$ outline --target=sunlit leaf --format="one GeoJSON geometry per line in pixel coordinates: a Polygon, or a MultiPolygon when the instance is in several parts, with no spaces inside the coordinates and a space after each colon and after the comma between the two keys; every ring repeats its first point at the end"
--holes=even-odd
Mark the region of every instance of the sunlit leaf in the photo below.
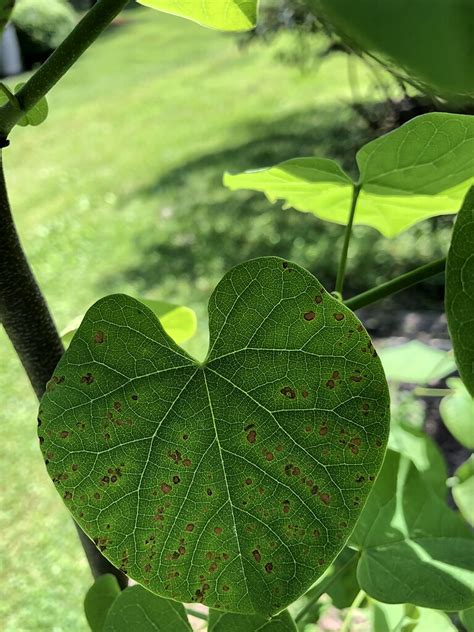
{"type": "Polygon", "coordinates": [[[472,456],[455,471],[455,476],[449,480],[453,482],[452,489],[452,494],[457,506],[466,520],[474,527],[474,456],[472,456]]]}
{"type": "Polygon", "coordinates": [[[396,346],[380,348],[379,353],[388,381],[424,385],[438,381],[456,370],[456,365],[452,354],[416,340],[396,346]]]}
{"type": "Polygon", "coordinates": [[[458,514],[449,509],[443,501],[426,482],[423,475],[408,458],[389,450],[382,470],[351,538],[351,543],[362,551],[358,568],[358,579],[361,587],[369,596],[386,603],[410,603],[420,606],[451,611],[470,607],[474,602],[474,543],[469,527],[458,514]]]}
{"type": "MultiPolygon", "coordinates": [[[[37,126],[44,122],[48,116],[49,110],[48,103],[46,97],[43,97],[18,121],[18,125],[25,127],[30,125],[33,126],[37,126]]],[[[15,93],[19,91],[25,84],[24,82],[16,85],[15,88],[15,93]]]]}
{"type": "MultiPolygon", "coordinates": [[[[360,176],[358,183],[361,188],[354,223],[374,227],[389,238],[394,236],[421,220],[442,214],[456,213],[469,185],[474,183],[474,117],[466,115],[432,113],[417,117],[396,130],[365,145],[356,155],[360,176]]],[[[271,201],[281,199],[297,210],[312,213],[325,220],[342,224],[347,224],[353,185],[335,162],[318,158],[297,158],[266,169],[234,175],[226,174],[223,183],[232,190],[245,188],[264,192],[271,201]]]]}
{"type": "Polygon", "coordinates": [[[456,632],[456,628],[445,613],[432,609],[422,608],[404,604],[397,604],[395,605],[372,601],[371,608],[372,630],[378,632],[456,632]]]}
{"type": "Polygon", "coordinates": [[[389,424],[389,394],[382,367],[364,328],[353,313],[323,289],[311,273],[282,259],[267,257],[240,264],[224,277],[209,300],[210,350],[203,365],[193,360],[168,337],[152,312],[138,301],[122,295],[107,297],[92,306],[51,379],[41,405],[39,435],[49,473],[77,522],[111,561],[158,594],[185,602],[197,601],[213,607],[245,613],[274,614],[299,597],[324,572],[341,549],[355,523],[383,459],[389,424]]]}
{"type": "Polygon", "coordinates": [[[103,631],[108,632],[191,632],[191,628],[183,605],[177,602],[159,597],[138,585],[134,585],[121,592],[112,605],[108,612],[103,631]]]}
{"type": "Polygon", "coordinates": [[[209,610],[209,623],[208,632],[296,632],[297,629],[294,622],[287,610],[269,620],[266,616],[252,615],[226,614],[213,610],[209,610]]]}
{"type": "Polygon", "coordinates": [[[254,28],[257,18],[257,0],[137,0],[144,5],[168,13],[187,18],[207,27],[227,31],[245,31],[254,28]]]}
{"type": "Polygon", "coordinates": [[[450,378],[446,383],[452,391],[452,393],[443,398],[440,405],[440,413],[444,423],[452,435],[462,444],[469,449],[474,449],[474,399],[467,390],[462,381],[458,378],[450,378]]]}
{"type": "MultiPolygon", "coordinates": [[[[446,274],[446,312],[456,360],[460,374],[470,394],[474,397],[474,245],[474,187],[472,187],[466,197],[455,224],[450,248],[447,259],[446,274]]],[[[474,160],[474,148],[472,154],[474,160]]]]}
{"type": "Polygon", "coordinates": [[[102,632],[108,611],[117,597],[122,592],[115,576],[111,574],[105,574],[98,577],[87,592],[84,601],[84,608],[86,617],[92,632],[102,632]]]}

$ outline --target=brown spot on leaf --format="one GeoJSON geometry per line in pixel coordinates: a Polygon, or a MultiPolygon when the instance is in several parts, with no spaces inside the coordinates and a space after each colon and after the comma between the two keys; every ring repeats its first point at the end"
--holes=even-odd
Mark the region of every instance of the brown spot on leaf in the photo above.
{"type": "Polygon", "coordinates": [[[63,496],[63,497],[65,500],[69,500],[72,499],[72,493],[68,491],[66,491],[63,496]]]}
{"type": "Polygon", "coordinates": [[[172,480],[174,484],[178,484],[180,481],[180,477],[176,475],[174,476],[173,476],[172,480]]]}
{"type": "Polygon", "coordinates": [[[265,570],[267,573],[271,573],[273,569],[273,564],[271,562],[267,562],[265,565],[265,570]]]}
{"type": "Polygon", "coordinates": [[[105,339],[105,335],[104,332],[99,330],[94,333],[93,339],[96,344],[101,344],[103,343],[105,339]]]}
{"type": "Polygon", "coordinates": [[[188,458],[187,458],[183,460],[183,466],[186,467],[190,467],[191,465],[191,460],[188,458]]]}
{"type": "Polygon", "coordinates": [[[282,388],[280,392],[283,395],[289,399],[294,400],[296,397],[296,391],[289,386],[285,386],[287,387],[282,388]]]}
{"type": "Polygon", "coordinates": [[[334,314],[334,319],[339,322],[345,319],[344,314],[343,314],[339,312],[334,314]]]}
{"type": "Polygon", "coordinates": [[[65,439],[69,436],[70,433],[67,431],[61,431],[59,434],[60,438],[65,439]]]}
{"type": "Polygon", "coordinates": [[[168,494],[171,490],[172,489],[170,485],[166,483],[162,483],[160,487],[161,490],[164,494],[168,494]]]}
{"type": "Polygon", "coordinates": [[[315,316],[315,314],[313,311],[309,311],[305,313],[304,314],[304,318],[306,321],[310,321],[314,320],[315,316]]]}
{"type": "Polygon", "coordinates": [[[267,452],[266,455],[266,460],[268,461],[272,461],[274,458],[274,456],[272,452],[267,452]]]}
{"type": "Polygon", "coordinates": [[[216,527],[215,526],[214,531],[217,535],[220,535],[222,532],[222,528],[220,527],[216,527]]]}
{"type": "Polygon", "coordinates": [[[86,373],[88,374],[83,375],[80,380],[82,384],[83,383],[89,385],[94,381],[94,378],[91,373],[86,373]]]}
{"type": "Polygon", "coordinates": [[[255,430],[251,430],[247,435],[247,441],[252,444],[255,443],[256,439],[256,432],[255,430]]]}
{"type": "Polygon", "coordinates": [[[252,552],[252,554],[256,562],[259,563],[261,560],[261,555],[258,549],[254,549],[252,552]]]}
{"type": "Polygon", "coordinates": [[[316,304],[321,304],[323,300],[323,297],[320,295],[316,295],[314,299],[314,300],[316,304]]]}
{"type": "Polygon", "coordinates": [[[320,496],[321,501],[326,505],[329,505],[330,503],[330,495],[326,493],[321,493],[320,496]]]}

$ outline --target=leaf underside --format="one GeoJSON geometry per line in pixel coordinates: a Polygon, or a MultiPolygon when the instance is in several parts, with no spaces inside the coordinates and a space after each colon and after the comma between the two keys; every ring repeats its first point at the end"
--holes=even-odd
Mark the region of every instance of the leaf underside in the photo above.
{"type": "MultiPolygon", "coordinates": [[[[361,187],[354,223],[373,227],[387,237],[393,237],[420,221],[437,215],[456,213],[468,187],[474,183],[474,120],[472,116],[442,113],[432,113],[417,117],[394,131],[365,145],[356,155],[360,175],[358,183],[361,187]]],[[[289,160],[270,168],[233,175],[224,175],[224,184],[232,190],[249,189],[264,192],[272,203],[280,198],[288,205],[300,211],[313,213],[321,219],[345,225],[347,222],[354,183],[333,160],[310,157],[289,160]]]]}
{"type": "Polygon", "coordinates": [[[254,28],[257,18],[257,0],[141,0],[137,0],[143,5],[192,20],[204,26],[225,31],[245,31],[254,28]]]}
{"type": "Polygon", "coordinates": [[[344,544],[357,519],[383,460],[389,425],[389,394],[383,370],[369,337],[355,315],[323,289],[308,271],[280,259],[271,257],[252,260],[233,268],[216,287],[209,304],[210,348],[206,361],[200,366],[167,336],[154,315],[142,303],[121,294],[105,298],[91,307],[50,382],[40,407],[38,435],[50,477],[81,527],[112,562],[158,595],[184,602],[194,601],[233,612],[273,614],[295,600],[324,572],[344,544]]]}
{"type": "Polygon", "coordinates": [[[451,244],[447,259],[446,274],[446,313],[455,356],[459,371],[465,385],[470,394],[474,397],[474,186],[467,194],[454,226],[451,244]]]}

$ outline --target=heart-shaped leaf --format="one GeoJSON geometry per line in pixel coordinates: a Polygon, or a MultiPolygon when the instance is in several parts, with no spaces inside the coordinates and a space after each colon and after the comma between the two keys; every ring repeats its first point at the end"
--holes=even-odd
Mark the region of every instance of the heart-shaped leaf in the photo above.
{"type": "Polygon", "coordinates": [[[86,617],[92,632],[102,632],[109,609],[122,591],[115,576],[111,574],[105,574],[98,577],[87,592],[84,601],[84,609],[86,617]]]}
{"type": "Polygon", "coordinates": [[[409,603],[425,607],[453,611],[470,607],[474,602],[473,584],[474,580],[474,542],[469,528],[459,515],[448,508],[443,500],[432,489],[424,472],[420,472],[408,458],[388,449],[383,468],[351,538],[351,543],[361,551],[357,574],[360,586],[372,597],[386,603],[409,603]]]}
{"type": "Polygon", "coordinates": [[[143,5],[192,20],[204,26],[225,31],[246,31],[255,27],[257,18],[257,0],[137,0],[143,5]]]}
{"type": "Polygon", "coordinates": [[[243,615],[227,613],[221,613],[215,610],[210,610],[208,632],[297,632],[296,626],[291,616],[286,610],[270,620],[263,615],[243,615]]]}
{"type": "Polygon", "coordinates": [[[161,598],[148,591],[141,586],[137,585],[127,588],[117,597],[108,611],[105,623],[102,632],[192,632],[191,628],[183,605],[174,601],[161,598]]]}
{"type": "MultiPolygon", "coordinates": [[[[373,227],[391,238],[421,220],[438,215],[457,212],[461,201],[469,185],[474,183],[474,117],[466,115],[432,113],[417,117],[394,131],[365,145],[356,155],[360,175],[357,185],[361,187],[354,223],[373,227]]],[[[224,176],[224,184],[232,190],[245,188],[264,192],[272,202],[281,199],[296,210],[312,213],[325,220],[345,225],[349,217],[349,209],[355,184],[334,161],[311,157],[289,160],[268,169],[224,176]]]]}
{"type": "Polygon", "coordinates": [[[120,294],[103,299],[91,307],[50,382],[40,408],[40,441],[50,476],[79,524],[111,561],[158,594],[184,602],[197,601],[216,608],[250,614],[273,614],[295,600],[321,575],[342,548],[358,516],[383,460],[389,425],[389,397],[383,369],[366,331],[353,313],[323,289],[308,271],[280,259],[271,257],[249,261],[234,268],[220,281],[209,302],[210,350],[203,365],[193,360],[167,336],[154,315],[140,302],[120,294]]]}
{"type": "Polygon", "coordinates": [[[464,383],[470,393],[474,398],[474,245],[474,187],[472,187],[466,197],[455,223],[451,244],[447,259],[446,274],[446,311],[449,328],[457,364],[464,383]]]}

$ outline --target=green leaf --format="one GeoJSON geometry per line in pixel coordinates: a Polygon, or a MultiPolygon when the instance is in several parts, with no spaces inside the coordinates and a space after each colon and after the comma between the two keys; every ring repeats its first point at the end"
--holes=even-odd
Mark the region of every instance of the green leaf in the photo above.
{"type": "Polygon", "coordinates": [[[436,610],[424,608],[418,608],[410,605],[400,604],[394,605],[373,601],[371,607],[372,629],[377,632],[412,632],[413,630],[417,632],[455,632],[456,628],[445,613],[436,610]]]}
{"type": "Polygon", "coordinates": [[[451,378],[447,380],[447,384],[452,391],[452,393],[443,398],[440,405],[440,413],[444,423],[452,435],[462,444],[469,449],[474,449],[474,398],[470,395],[462,381],[458,378],[451,378]]]}
{"type": "MultiPolygon", "coordinates": [[[[42,97],[18,122],[17,124],[24,127],[29,125],[36,126],[40,125],[48,117],[48,105],[46,97],[42,97]]],[[[19,108],[18,102],[15,96],[6,85],[2,84],[2,89],[0,92],[0,107],[10,101],[16,105],[19,108]]],[[[26,84],[23,82],[16,85],[14,92],[16,93],[26,84]]]]}
{"type": "Polygon", "coordinates": [[[472,456],[457,469],[453,478],[452,494],[457,506],[466,520],[474,527],[474,505],[473,501],[474,497],[474,455],[470,455],[472,456]]]}
{"type": "Polygon", "coordinates": [[[468,632],[474,632],[474,607],[473,607],[459,613],[460,619],[462,623],[468,632]]]}
{"type": "Polygon", "coordinates": [[[386,603],[410,603],[420,606],[450,611],[470,607],[474,602],[473,584],[474,580],[474,543],[469,528],[459,515],[450,510],[426,482],[423,475],[408,458],[389,450],[383,468],[351,538],[351,543],[362,551],[358,568],[358,579],[361,587],[369,596],[386,603]]]}
{"type": "Polygon", "coordinates": [[[337,575],[337,579],[327,588],[326,592],[331,598],[332,602],[336,608],[340,609],[349,608],[360,590],[357,578],[357,571],[358,557],[353,550],[346,547],[336,559],[333,565],[333,571],[331,576],[337,575]]]}
{"type": "MultiPolygon", "coordinates": [[[[37,126],[44,122],[48,116],[49,110],[48,103],[46,97],[42,97],[18,122],[18,126],[19,125],[24,127],[29,125],[33,126],[37,126]]],[[[25,85],[25,82],[21,82],[15,86],[15,94],[25,85]]]]}
{"type": "Polygon", "coordinates": [[[474,186],[467,194],[455,224],[447,260],[446,273],[446,312],[456,360],[460,374],[470,394],[474,397],[474,248],[474,186]]]}
{"type": "MultiPolygon", "coordinates": [[[[168,302],[146,299],[137,296],[137,300],[145,305],[156,315],[165,331],[177,344],[181,344],[194,336],[197,328],[196,316],[194,311],[188,307],[176,305],[168,302]]],[[[63,343],[67,348],[72,340],[82,320],[81,316],[72,321],[61,333],[63,343]]]]}
{"type": "Polygon", "coordinates": [[[454,371],[457,367],[451,354],[416,340],[390,347],[385,347],[378,350],[388,381],[423,385],[438,381],[454,371]]]}
{"type": "MultiPolygon", "coordinates": [[[[421,220],[441,214],[455,213],[469,185],[474,183],[474,120],[473,116],[442,113],[432,113],[417,117],[396,130],[365,145],[356,155],[360,176],[358,183],[361,187],[354,223],[374,227],[386,236],[393,237],[421,220]]],[[[353,183],[335,162],[318,158],[297,158],[267,169],[235,175],[225,174],[223,183],[232,190],[243,188],[264,192],[271,201],[282,199],[297,210],[312,213],[325,220],[345,225],[348,220],[353,183]]]]}
{"type": "Polygon", "coordinates": [[[423,430],[415,428],[406,423],[402,422],[398,424],[392,424],[389,440],[389,448],[409,458],[423,478],[424,482],[430,487],[433,492],[445,500],[447,492],[446,483],[447,471],[444,459],[437,445],[423,430]]]}
{"type": "Polygon", "coordinates": [[[195,601],[246,614],[274,614],[296,599],[325,571],[344,544],[360,512],[383,459],[389,424],[389,395],[383,371],[366,331],[352,312],[324,290],[308,271],[280,259],[268,256],[236,266],[220,281],[209,302],[210,350],[203,365],[193,360],[168,337],[154,315],[138,301],[120,294],[100,300],[88,313],[50,382],[40,408],[40,440],[50,476],[79,524],[111,561],[158,594],[185,602],[195,601]]]}
{"type": "Polygon", "coordinates": [[[270,620],[264,616],[254,615],[244,615],[223,613],[213,610],[209,610],[209,623],[208,632],[296,632],[297,628],[293,620],[287,610],[270,620]]]}
{"type": "Polygon", "coordinates": [[[111,574],[106,574],[98,577],[85,595],[84,608],[86,617],[92,632],[102,632],[108,611],[117,597],[122,592],[115,576],[111,574]]]}
{"type": "Polygon", "coordinates": [[[137,0],[143,5],[192,20],[204,26],[225,31],[246,31],[255,27],[257,18],[257,0],[141,0],[137,0]]]}
{"type": "Polygon", "coordinates": [[[108,632],[190,632],[192,629],[188,621],[185,609],[182,604],[156,596],[141,586],[137,585],[126,588],[116,599],[108,612],[103,631],[108,632]]]}

